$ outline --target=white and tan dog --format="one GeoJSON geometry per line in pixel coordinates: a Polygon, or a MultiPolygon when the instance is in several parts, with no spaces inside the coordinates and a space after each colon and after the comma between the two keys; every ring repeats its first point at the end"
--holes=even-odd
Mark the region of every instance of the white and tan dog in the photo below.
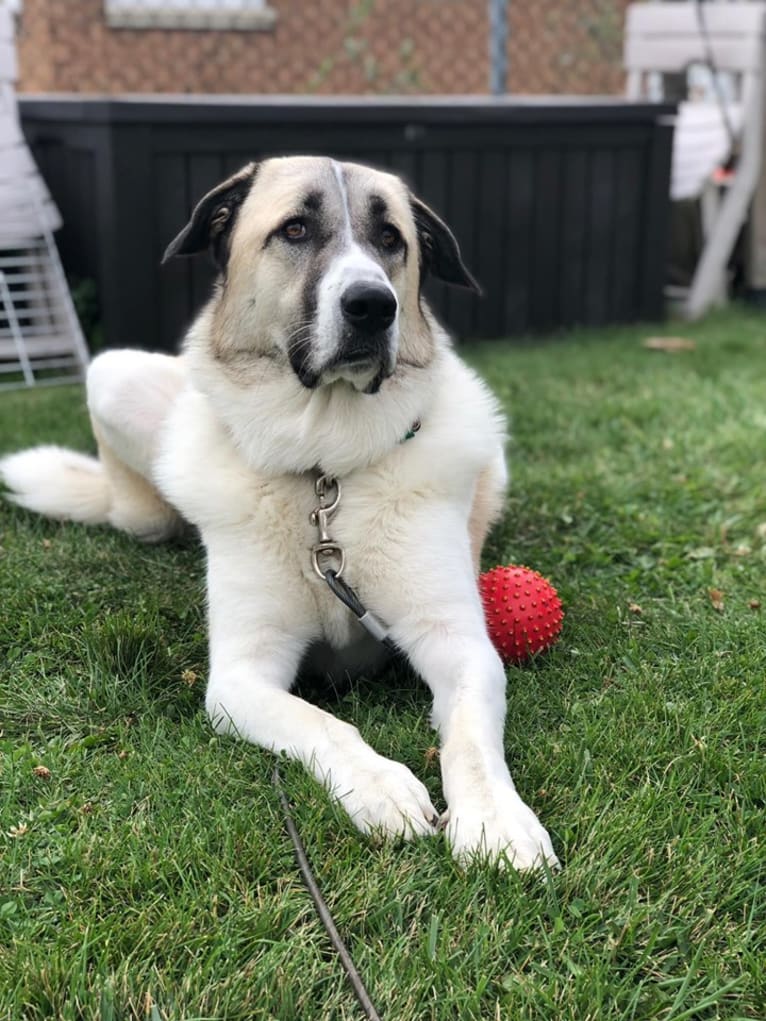
{"type": "Polygon", "coordinates": [[[221,272],[212,299],[192,325],[180,358],[121,349],[97,356],[88,372],[88,403],[99,448],[98,461],[51,445],[7,456],[0,470],[15,502],[55,518],[110,524],[151,542],[170,536],[185,519],[199,528],[207,553],[211,669],[205,704],[216,729],[300,759],[342,804],[360,830],[409,837],[435,833],[438,818],[425,787],[405,766],[378,755],[352,726],[289,693],[301,665],[327,664],[329,649],[339,670],[368,668],[380,661],[381,649],[313,569],[315,482],[320,475],[342,482],[342,498],[331,523],[332,540],[345,554],[344,576],[433,692],[433,720],[440,733],[443,788],[448,807],[447,835],[456,857],[507,855],[518,869],[556,862],[549,836],[515,790],[504,758],[505,672],[486,632],[476,579],[482,542],[502,507],[505,484],[504,424],[495,399],[456,355],[425,304],[421,289],[427,273],[457,286],[473,286],[450,230],[396,177],[356,165],[308,156],[251,164],[203,198],[166,257],[211,250],[221,272]]]}

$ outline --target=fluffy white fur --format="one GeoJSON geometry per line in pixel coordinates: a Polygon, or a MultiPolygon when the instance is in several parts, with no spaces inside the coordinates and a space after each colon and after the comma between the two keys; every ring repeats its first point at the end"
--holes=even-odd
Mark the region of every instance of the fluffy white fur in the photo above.
{"type": "Polygon", "coordinates": [[[97,459],[54,445],[44,445],[22,452],[10,455],[0,460],[0,475],[11,491],[9,498],[19,505],[50,517],[90,524],[98,524],[107,522],[110,502],[108,482],[103,467],[97,459]]]}
{"type": "Polygon", "coordinates": [[[422,783],[403,765],[380,756],[353,727],[290,693],[300,663],[309,650],[332,650],[340,667],[371,665],[381,650],[312,570],[310,554],[317,532],[310,522],[317,468],[343,479],[343,497],[331,534],[347,551],[347,578],[370,610],[390,626],[392,637],[433,692],[433,723],[440,733],[443,788],[448,807],[447,835],[457,858],[506,853],[519,869],[557,862],[547,833],[516,792],[504,759],[505,671],[487,635],[475,574],[476,547],[472,549],[472,516],[479,515],[479,543],[500,506],[506,481],[503,420],[492,394],[452,351],[445,336],[429,317],[436,352],[424,368],[412,368],[371,397],[342,379],[308,390],[292,373],[265,371],[259,381],[220,371],[209,341],[214,326],[212,305],[192,327],[184,356],[178,359],[132,351],[106,352],[94,361],[88,377],[89,405],[104,465],[49,446],[9,457],[0,467],[17,503],[53,516],[93,522],[106,520],[148,539],[167,534],[181,516],[198,527],[207,550],[210,656],[206,707],[216,729],[300,759],[338,798],[361,831],[413,837],[436,832],[437,814],[422,783]],[[401,441],[416,418],[423,424],[413,440],[401,441]]]}

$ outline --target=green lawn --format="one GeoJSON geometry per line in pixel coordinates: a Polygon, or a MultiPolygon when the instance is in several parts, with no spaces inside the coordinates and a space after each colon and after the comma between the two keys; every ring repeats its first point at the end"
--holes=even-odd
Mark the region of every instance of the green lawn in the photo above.
{"type": "MultiPolygon", "coordinates": [[[[282,768],[294,813],[327,899],[385,1021],[532,1019],[551,1021],[766,1018],[765,802],[766,594],[766,317],[735,309],[696,326],[662,328],[697,340],[697,351],[674,355],[645,351],[639,341],[657,328],[612,329],[527,345],[488,343],[465,350],[513,413],[512,486],[506,516],[486,550],[486,565],[519,560],[553,578],[568,613],[561,643],[527,668],[509,669],[508,757],[519,789],[549,827],[564,867],[552,882],[454,865],[442,838],[405,846],[372,846],[293,764],[282,768]]],[[[211,734],[201,706],[206,667],[202,558],[196,545],[146,549],[115,533],[47,522],[5,505],[0,509],[0,753],[0,1019],[354,1019],[362,1017],[297,874],[271,775],[270,754],[211,734]]],[[[437,806],[443,807],[424,686],[402,671],[342,692],[308,692],[361,730],[379,751],[402,759],[427,783],[437,806]]],[[[49,440],[87,450],[91,443],[79,388],[0,395],[0,449],[49,440]]]]}

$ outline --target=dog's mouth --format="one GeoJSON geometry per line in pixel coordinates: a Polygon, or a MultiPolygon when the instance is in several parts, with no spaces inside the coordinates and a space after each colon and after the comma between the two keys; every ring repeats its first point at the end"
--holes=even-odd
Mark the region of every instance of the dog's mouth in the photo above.
{"type": "Polygon", "coordinates": [[[310,357],[290,357],[292,367],[302,385],[309,389],[344,381],[360,392],[367,394],[376,394],[384,381],[394,373],[396,366],[396,351],[391,338],[387,336],[373,337],[366,336],[361,338],[351,335],[345,337],[336,355],[319,368],[313,366],[310,357]]]}
{"type": "Polygon", "coordinates": [[[346,382],[359,392],[367,394],[374,394],[378,392],[382,384],[393,372],[393,368],[384,367],[380,359],[366,359],[356,358],[349,361],[338,362],[328,367],[321,373],[317,385],[328,385],[341,381],[346,382]]]}

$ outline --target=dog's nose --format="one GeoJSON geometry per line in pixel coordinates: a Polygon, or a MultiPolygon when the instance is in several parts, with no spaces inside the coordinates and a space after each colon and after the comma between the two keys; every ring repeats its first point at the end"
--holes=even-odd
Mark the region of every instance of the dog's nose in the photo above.
{"type": "Polygon", "coordinates": [[[346,321],[360,331],[371,334],[383,331],[391,325],[395,318],[397,309],[396,297],[390,288],[376,283],[356,283],[349,286],[341,296],[340,302],[343,315],[346,321]]]}

